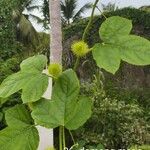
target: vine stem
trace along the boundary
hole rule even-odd
[[[93,21],[94,13],[97,6],[97,4],[99,1],[100,0],[95,0],[95,2],[93,6],[91,16],[87,26],[86,27],[83,34],[82,39],[84,42],[86,38],[86,35],[88,32],[91,25]],[[73,70],[74,69],[75,72],[79,64],[80,60],[80,59],[78,56],[75,63]]]
[[[76,144],[75,141],[75,140],[70,130],[68,130],[71,137],[74,145]]]
[[[107,19],[106,15],[97,7],[99,6],[96,6],[96,7],[104,18]]]
[[[95,0],[95,3],[94,3],[91,15],[90,19],[87,26],[84,31],[82,38],[83,41],[85,41],[86,35],[88,32],[91,25],[92,24],[94,15],[95,9],[97,6],[97,2],[98,4],[99,0]]]
[[[62,136],[63,138],[62,133],[62,126],[60,126],[59,129],[59,150],[63,150],[63,147]]]
[[[76,71],[80,61],[80,58],[78,56],[74,65],[73,70]]]
[[[65,136],[65,127],[64,126],[62,127],[63,133],[63,149],[67,148],[66,147]]]

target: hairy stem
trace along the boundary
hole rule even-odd
[[[69,129],[69,133],[73,142],[74,146],[76,144],[73,136],[70,130]]]
[[[93,21],[93,20],[95,9],[97,6],[97,2],[98,4],[99,0],[95,0],[95,3],[94,3],[91,15],[90,19],[87,26],[84,31],[82,38],[83,42],[84,40],[85,42],[86,36]]]
[[[79,64],[80,58],[78,56],[74,65],[73,70],[76,71]]]
[[[100,0],[95,0],[95,3],[94,3],[91,15],[90,19],[87,26],[86,27],[83,34],[82,39],[84,42],[86,38],[86,36],[92,23],[94,15],[95,10],[97,6],[97,4],[99,1]],[[74,70],[75,72],[79,64],[80,60],[80,59],[78,56],[74,65],[74,69],[73,67]]]
[[[62,127],[63,131],[63,149],[67,148],[66,147],[65,136],[65,130],[64,126]]]
[[[63,138],[62,134],[63,134],[62,130],[62,126],[60,126],[59,129],[59,150],[63,150],[63,145],[62,136]]]
[[[96,7],[104,18],[107,19],[106,15],[100,10],[98,6],[96,6]]]

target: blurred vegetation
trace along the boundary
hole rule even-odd
[[[19,70],[19,65],[22,60],[28,57],[38,53],[43,53],[47,55],[48,55],[49,49],[49,35],[45,33],[38,33],[34,28],[31,23],[28,19],[26,15],[23,14],[23,10],[26,8],[31,8],[30,5],[32,2],[32,0],[1,0],[0,3],[0,56],[0,83],[9,75]],[[3,104],[2,105],[0,101],[0,129],[4,128],[6,126],[4,118],[4,113],[6,109],[15,105],[16,104],[21,102],[19,93],[10,97],[8,102]]]
[[[150,13],[150,6],[144,6],[140,7],[140,10],[142,10]]]
[[[103,12],[112,12],[118,9],[119,9],[118,6],[115,5],[117,4],[110,2],[106,5],[107,4],[102,4],[102,8]]]
[[[110,92],[109,94],[105,92],[106,91],[101,88],[102,87],[96,84],[100,83],[96,80],[92,80],[94,81],[90,84],[86,82],[82,83],[82,94],[88,95],[93,99],[94,105],[93,110],[93,114],[92,116],[86,124],[74,133],[78,142],[80,143],[80,141],[84,141],[84,145],[87,149],[90,146],[94,146],[99,144],[103,144],[104,147],[110,149],[127,149],[131,147],[133,145],[141,145],[148,141],[148,130],[150,124],[149,124],[145,114],[145,107],[141,106],[141,105],[136,98],[136,93],[134,96],[130,97],[130,93],[129,95],[122,94],[118,91],[116,91],[116,95],[113,97]]]
[[[91,59],[90,53],[87,57],[87,61],[83,58],[81,65],[78,71],[78,75],[80,76],[82,85],[81,90],[82,94],[85,94],[92,98],[94,104],[92,117],[85,125],[77,131],[73,133],[80,144],[81,148],[83,145],[87,148],[97,147],[114,148],[128,148],[133,145],[135,145],[150,144],[150,114],[149,110],[150,106],[149,102],[150,98],[150,87],[143,85],[142,89],[138,85],[136,89],[132,87],[129,89],[125,88],[120,84],[118,84],[118,80],[121,80],[123,73],[124,64],[122,63],[120,71],[118,72],[116,76],[112,76],[102,70],[97,70],[95,63]],[[34,28],[28,19],[29,18],[22,13],[25,7],[29,7],[31,0],[10,0],[1,0],[0,3],[0,72],[0,82],[9,75],[19,70],[19,64],[24,58],[38,53],[42,53],[49,56],[49,35],[45,33],[38,33]],[[124,9],[111,12],[104,12],[107,17],[115,15],[118,15],[132,20],[133,24],[133,28],[132,32],[136,34],[150,39],[150,14],[146,11],[130,8],[124,8]],[[70,51],[70,46],[73,41],[81,39],[81,37],[89,19],[89,18],[79,20],[63,29],[63,43],[64,47],[63,56],[63,63],[66,69],[67,68],[71,67],[74,62],[74,57]],[[95,16],[91,27],[86,39],[87,43],[91,46],[100,40],[98,30],[100,26],[105,19],[103,16]],[[8,99],[11,99],[6,103],[0,105],[0,129],[5,127],[4,111],[17,103],[21,103],[19,92]],[[149,74],[149,65],[144,68],[144,73]],[[68,142],[70,146],[73,143],[68,135]],[[22,24],[21,29],[17,28],[18,23]],[[146,146],[140,149],[146,150]],[[96,74],[91,77],[91,73]],[[130,80],[134,80],[132,76]],[[12,13],[15,9],[15,14]]]
[[[87,148],[94,146],[96,149],[96,145],[101,144],[106,148],[114,148],[116,149],[123,148],[127,149],[134,145],[150,144],[150,115],[149,110],[150,106],[149,102],[150,98],[150,86],[148,86],[142,82],[148,74],[150,70],[149,66],[142,67],[138,67],[122,63],[120,69],[114,77],[112,75],[102,70],[106,79],[103,82],[104,89],[103,90],[96,84],[101,82],[99,81],[95,81],[91,75],[93,73],[97,76],[98,71],[96,65],[92,60],[90,55],[86,56],[88,57],[82,59],[80,67],[78,70],[82,83],[82,94],[85,93],[93,98],[94,106],[93,111],[93,115],[85,125],[85,126],[74,133],[76,139],[81,145]],[[136,9],[132,8],[123,8],[125,9],[118,10],[111,12],[107,12],[104,14],[108,17],[116,15],[124,17],[132,20],[133,24],[133,28],[132,33],[150,39],[150,13]],[[70,46],[73,41],[81,39],[83,33],[89,19],[87,18],[72,24],[64,29],[63,35],[64,41],[64,52],[63,63],[66,68],[71,66],[74,62],[74,57],[70,51]],[[100,40],[98,31],[100,26],[105,19],[103,16],[95,16],[93,23],[90,29],[89,33],[86,38],[87,43],[91,46]],[[134,81],[138,78],[140,83]],[[135,76],[139,73],[139,77]],[[129,75],[127,74],[129,71]]]
[[[85,14],[85,11],[90,9],[92,8],[92,4],[91,3],[87,3],[85,4],[76,12],[78,4],[76,3],[79,1],[75,0],[64,0],[66,1],[61,1],[61,6],[62,16],[62,20],[64,24],[69,25],[71,23],[71,19],[74,23],[77,19],[78,20],[82,18],[81,14],[82,15],[84,12]]]

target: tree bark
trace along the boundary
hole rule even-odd
[[[50,0],[49,4],[50,14],[50,28],[51,32],[50,36],[51,34],[50,41],[50,63],[57,63],[62,64],[62,39],[61,22],[61,15],[60,0]]]
[[[50,64],[55,63],[62,64],[62,39],[61,22],[61,13],[60,4],[60,0],[50,0],[49,3],[50,21]],[[39,126],[38,129],[40,137],[40,141],[39,145],[38,150],[44,150],[50,147],[52,148],[54,143],[53,142],[53,130],[47,129],[43,127]],[[52,85],[52,80],[53,79],[49,78],[49,85],[47,90],[43,96],[48,99],[51,99]],[[48,70],[43,71],[46,73],[47,71]],[[51,119],[50,117],[49,119]]]

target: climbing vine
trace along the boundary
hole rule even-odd
[[[39,136],[36,127],[38,125],[48,128],[53,128],[60,127],[59,142],[59,149],[62,150],[66,147],[65,140],[65,129],[69,131],[71,137],[75,145],[76,145],[70,130],[76,130],[86,122],[90,117],[92,113],[92,101],[89,97],[80,94],[80,82],[76,74],[76,69],[80,64],[79,59],[88,53],[92,53],[94,59],[98,67],[102,68],[113,74],[119,69],[120,63],[121,61],[125,61],[131,64],[138,65],[146,65],[150,64],[150,43],[148,40],[141,37],[130,34],[132,28],[132,24],[131,20],[116,16],[114,16],[106,19],[102,24],[100,28],[99,33],[102,42],[97,43],[92,47],[90,47],[82,40],[72,45],[72,51],[77,58],[77,62],[75,63],[74,68],[69,68],[63,71],[63,67],[58,64],[52,64],[48,67],[49,73],[48,75],[43,73],[43,71],[47,65],[47,58],[43,55],[37,55],[24,60],[20,65],[20,71],[6,78],[2,83],[0,87],[0,97],[2,98],[1,103],[5,102],[9,96],[21,90],[21,98],[23,103],[7,110],[5,116],[8,127],[0,132],[0,147],[4,150],[35,150],[38,148],[39,140]],[[43,95],[47,89],[48,85],[48,81],[50,77],[53,78],[54,86],[52,92],[52,97],[50,101],[43,98]]]

